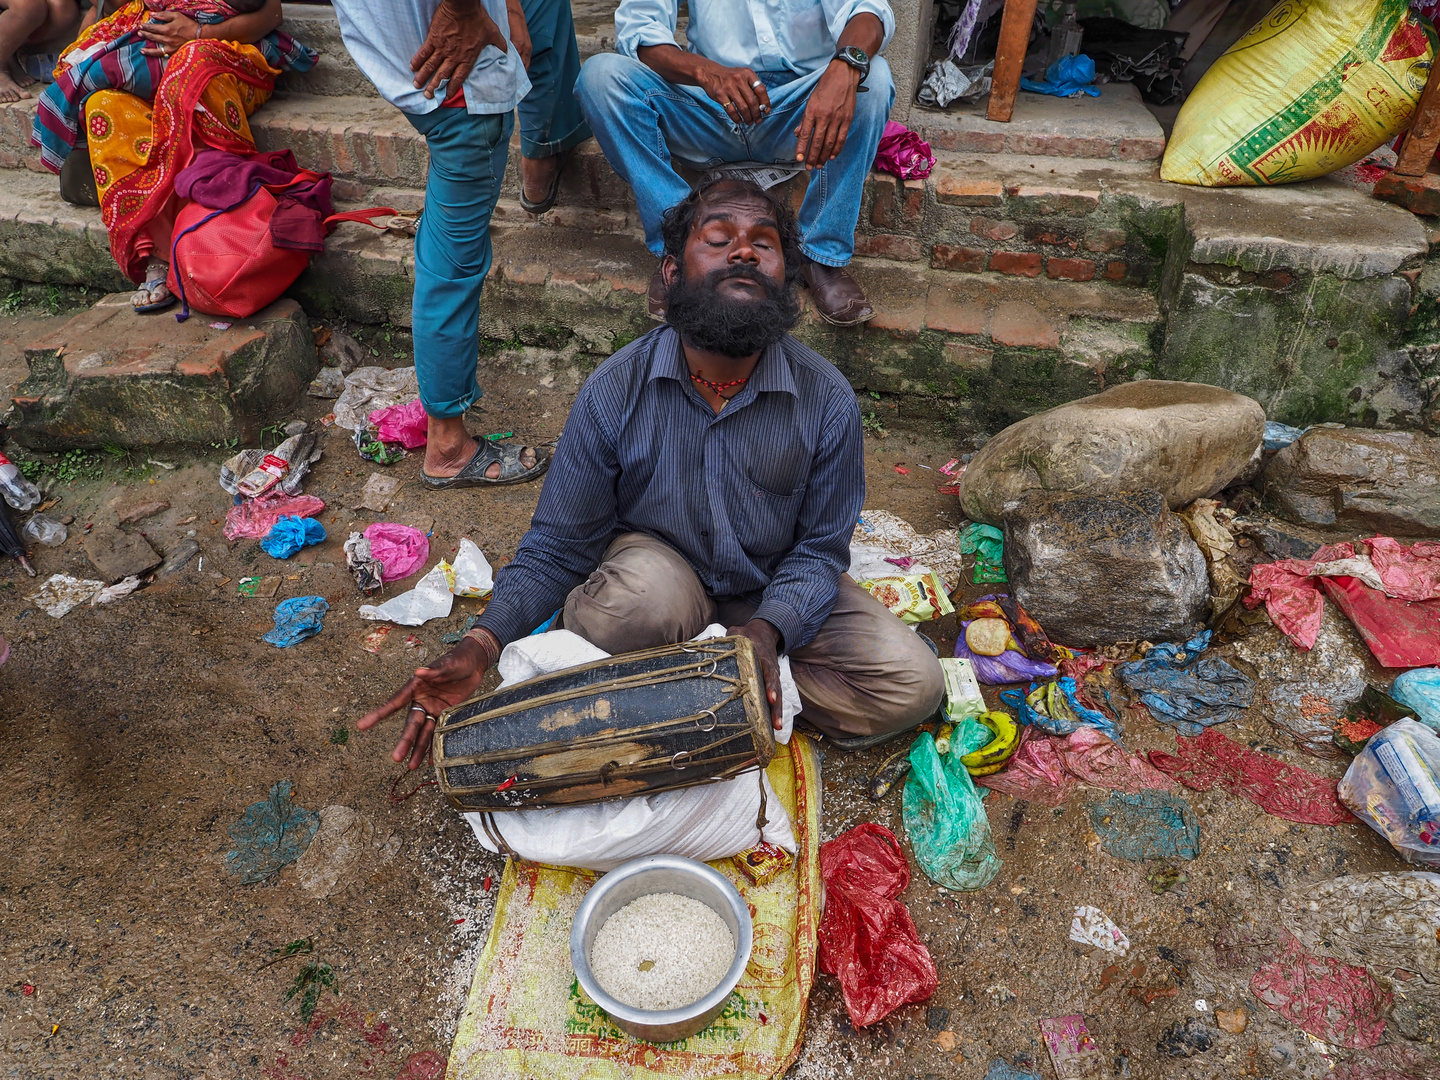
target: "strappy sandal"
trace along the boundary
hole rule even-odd
[[[148,280],[132,294],[131,301],[133,309],[137,314],[149,314],[166,310],[175,304],[177,299],[169,290],[165,278],[154,280]]]
[[[551,460],[536,451],[536,464],[528,468],[521,463],[520,456],[525,447],[517,444],[488,442],[482,440],[473,457],[457,474],[451,477],[434,477],[422,471],[421,476],[427,487],[436,490],[505,485],[527,482],[545,474]],[[498,462],[501,467],[499,476],[492,479],[486,475],[487,468]]]

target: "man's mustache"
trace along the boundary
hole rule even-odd
[[[776,284],[751,265],[738,263],[733,265],[710,271],[701,282],[702,286],[708,289],[712,289],[722,282],[731,279],[740,279],[752,281],[763,286],[772,287]]]

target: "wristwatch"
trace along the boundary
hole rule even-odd
[[[845,46],[837,49],[834,58],[852,67],[860,73],[860,82],[859,91],[867,91],[868,87],[863,85],[870,71],[870,57],[864,50],[853,46]]]

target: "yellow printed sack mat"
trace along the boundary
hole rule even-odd
[[[1429,73],[1437,45],[1434,27],[1403,0],[1283,0],[1218,60],[1200,80],[1179,113],[1162,164],[1162,180],[1201,186],[1273,185],[1316,178],[1353,163],[1408,127]]]
[[[683,1042],[657,1046],[634,1039],[612,1023],[579,989],[569,960],[569,941],[573,915],[597,876],[594,872],[509,860],[500,883],[494,918],[450,1056],[447,1080],[660,1080],[722,1076],[734,1080],[768,1080],[782,1075],[798,1056],[815,971],[821,891],[819,867],[819,769],[817,755],[806,737],[796,734],[768,765],[768,779],[792,820],[798,851],[789,868],[757,887],[728,859],[710,864],[735,884],[753,912],[754,943],[750,965],[714,1024]]]

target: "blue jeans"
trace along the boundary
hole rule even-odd
[[[574,93],[611,166],[629,183],[635,195],[649,250],[658,255],[664,253],[660,230],[664,212],[688,196],[691,187],[671,167],[672,158],[703,170],[727,162],[755,161],[795,164],[796,142],[793,130],[799,123],[810,94],[824,70],[797,77],[792,72],[756,72],[766,85],[772,107],[770,115],[753,126],[735,122],[698,88],[672,85],[638,60],[612,53],[594,55],[584,64]],[[887,61],[876,56],[866,83],[870,91],[857,95],[855,115],[842,154],[811,175],[799,216],[803,250],[811,260],[829,266],[844,266],[851,260],[864,187],[895,95]]]
[[[550,157],[569,149],[591,136],[572,91],[581,67],[570,0],[523,0],[522,5],[532,43],[532,56],[528,74],[533,87],[518,107],[522,154],[529,158]]]
[[[493,260],[489,227],[505,171],[514,114],[470,114],[464,108],[442,107],[422,115],[405,114],[414,127],[426,137],[430,160],[424,205],[414,243],[415,279],[411,314],[420,397],[428,416],[444,418],[462,415],[481,394],[475,377],[478,363],[478,321],[481,290]]]

